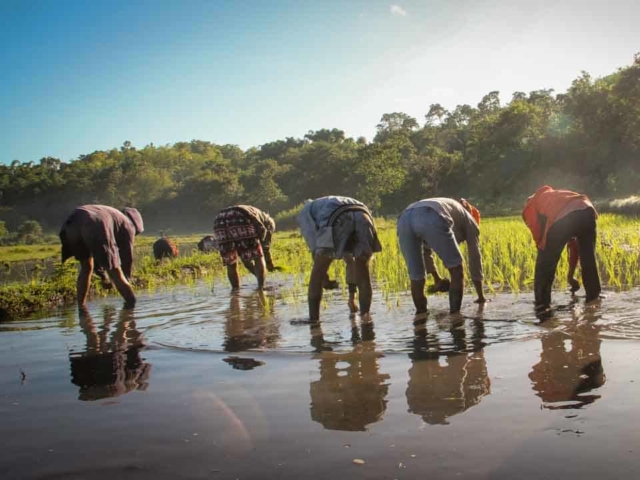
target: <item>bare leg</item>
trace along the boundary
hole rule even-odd
[[[90,281],[94,266],[94,262],[92,257],[82,260],[80,266],[80,270],[77,281],[77,301],[79,307],[84,307],[86,303],[86,300],[90,286]]]
[[[232,287],[232,291],[240,289],[239,288],[239,275],[238,270],[237,263],[233,263],[235,264],[227,265],[227,275],[229,280]]]
[[[348,295],[349,293],[348,303],[349,309],[351,313],[356,313],[358,310],[355,299],[356,294],[357,290],[357,278],[355,260],[353,256],[349,255],[345,255],[343,259],[346,265],[346,281],[348,285]]]
[[[107,272],[111,280],[120,294],[125,300],[125,308],[133,308],[136,302],[136,298],[132,288],[122,271],[119,267]]]
[[[254,273],[258,281],[258,288],[263,289],[266,277],[266,266],[264,257],[259,257],[261,258],[255,259]]]
[[[450,313],[458,313],[460,310],[463,296],[464,284],[464,273],[462,265],[448,269],[451,276],[451,284],[449,293],[450,309]]]
[[[308,293],[309,315],[310,321],[315,322],[319,321],[319,314],[323,290],[322,287],[332,260],[332,258],[319,255],[315,255],[309,284]]]
[[[360,312],[362,316],[369,314],[372,300],[372,288],[369,269],[369,263],[370,257],[357,257],[355,260],[355,266],[356,280],[359,292],[359,298]]]

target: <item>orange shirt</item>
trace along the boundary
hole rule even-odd
[[[584,195],[567,190],[555,190],[548,186],[544,186],[536,191],[534,195],[528,198],[523,211],[523,218],[531,232],[537,245],[540,250],[545,250],[547,234],[551,226],[558,220],[571,212],[588,208],[594,208],[589,199]]]

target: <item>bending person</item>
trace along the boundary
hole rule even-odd
[[[596,237],[597,233],[596,221],[598,214],[587,196],[567,190],[555,190],[548,186],[543,186],[527,199],[523,212],[523,218],[531,232],[538,248],[535,270],[534,287],[536,310],[543,311],[550,307],[552,286],[558,262],[565,246],[569,247],[569,266],[568,279],[573,293],[581,287],[574,275],[578,260],[580,261],[587,302],[597,299],[602,291],[595,256]]]
[[[129,282],[133,261],[133,247],[135,236],[144,231],[141,214],[134,208],[126,208],[121,212],[111,207],[103,205],[85,205],[75,209],[62,226],[60,237],[62,245],[62,263],[72,256],[80,261],[80,270],[77,282],[77,300],[80,307],[85,306],[90,284],[91,276],[94,271],[105,281],[104,270],[125,300],[125,306],[129,308],[135,306],[136,298]]]
[[[271,271],[275,270],[272,260],[270,250],[272,235],[275,230],[275,222],[269,215],[255,207],[246,205],[235,205],[224,209],[214,218],[214,237],[223,260],[223,264],[227,267],[227,275],[233,290],[239,289],[240,283],[237,265],[238,258],[240,258],[244,266],[257,278],[258,288],[263,289],[266,275],[266,270]]]
[[[463,260],[459,247],[459,243],[466,241],[468,246],[469,269],[478,297],[475,303],[485,303],[486,299],[483,292],[483,270],[479,244],[479,212],[466,201],[458,201],[448,198],[432,198],[422,200],[409,205],[398,219],[397,230],[401,250],[409,271],[412,298],[416,309],[416,314],[425,313],[427,309],[427,299],[424,292],[425,282],[425,271],[433,275],[436,282],[441,284],[442,280],[437,272],[433,258],[433,250],[441,258],[451,275],[449,293],[450,313],[456,313],[460,310],[463,296],[464,282]],[[436,286],[440,289],[446,291],[447,287]],[[473,217],[471,211],[477,216],[478,221]]]
[[[308,292],[309,314],[311,322],[318,321],[323,290],[323,286],[327,280],[327,272],[333,259],[344,259],[347,265],[347,280],[349,284],[350,310],[355,311],[355,292],[359,290],[359,306],[362,317],[369,315],[372,298],[372,289],[369,268],[370,260],[374,252],[382,251],[371,213],[364,204],[352,198],[336,196],[328,196],[307,202],[297,218],[302,234],[314,257]]]

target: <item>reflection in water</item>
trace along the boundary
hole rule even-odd
[[[277,323],[269,320],[268,315],[274,314],[271,310],[275,302],[273,298],[267,297],[263,291],[258,290],[249,296],[241,296],[239,292],[232,292],[230,299],[230,305],[225,315],[226,319],[225,328],[224,350],[228,352],[238,352],[255,349],[275,348],[279,339],[279,332]]]
[[[223,361],[231,365],[233,369],[240,370],[251,370],[259,366],[265,365],[265,362],[256,360],[252,358],[246,358],[234,356],[231,356],[223,359]]]
[[[383,355],[375,351],[375,335],[372,323],[362,324],[361,330],[352,319],[352,342],[353,348],[351,352],[339,354],[324,350],[330,350],[324,342],[320,323],[311,326],[312,343],[320,353],[313,358],[319,359],[320,379],[310,383],[310,413],[312,420],[321,423],[326,430],[365,431],[367,425],[378,422],[385,412],[387,403],[386,398],[389,384],[384,382],[389,379],[389,375],[379,373],[378,358]]]
[[[533,383],[533,389],[542,400],[544,408],[553,409],[563,409],[580,408],[599,399],[600,395],[586,395],[584,394],[603,385],[606,379],[603,369],[600,348],[601,341],[598,335],[600,327],[593,322],[599,319],[587,314],[582,320],[574,313],[574,320],[563,330],[553,330],[541,337],[542,349],[540,357],[540,362],[532,367],[529,377]],[[554,320],[550,319],[542,325],[553,326]]]
[[[452,323],[440,323],[438,332],[429,333],[426,325],[416,326],[413,351],[409,356],[412,361],[406,395],[409,411],[422,417],[425,422],[431,424],[448,424],[447,418],[465,411],[480,402],[483,397],[490,394],[490,382],[483,350],[484,327],[482,321],[472,321],[471,339],[467,340],[464,321],[460,320]],[[454,349],[441,347],[445,339],[441,338],[442,331],[449,331]]]
[[[102,328],[98,331],[91,316],[88,311],[81,311],[79,320],[81,328],[86,337],[86,347],[84,352],[75,352],[70,354],[71,382],[79,387],[79,400],[89,401],[118,396],[137,389],[142,390],[147,389],[151,366],[140,357],[140,351],[145,347],[141,333],[137,330],[132,310],[123,309],[112,332],[111,328],[116,316],[114,308],[105,308]]]

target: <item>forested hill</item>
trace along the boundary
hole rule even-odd
[[[593,198],[616,197],[637,193],[640,189],[640,55],[633,64],[604,78],[594,79],[584,72],[563,95],[549,90],[514,93],[509,102],[502,106],[497,91],[486,94],[476,106],[460,105],[450,112],[437,103],[425,108],[425,119],[415,119],[401,112],[383,114],[372,142],[351,138],[339,129],[312,130],[302,138],[286,138],[244,151],[234,145],[218,145],[199,140],[168,145],[137,148],[127,142],[120,148],[90,153],[68,163],[49,157],[35,162],[0,165],[0,217],[11,230],[27,218],[39,221],[46,230],[56,230],[73,207],[87,203],[102,203],[120,207],[132,204],[142,211],[148,230],[170,229],[175,232],[210,230],[215,213],[221,208],[234,203],[253,204],[274,214],[293,207],[306,199],[330,194],[349,195],[364,201],[379,214],[395,214],[413,201],[430,196],[463,196],[478,204],[481,210],[495,213],[519,208],[527,196],[543,183],[585,192]]]

